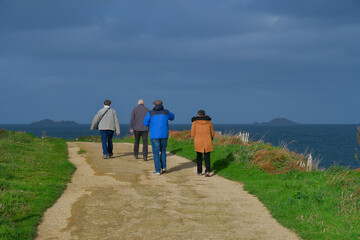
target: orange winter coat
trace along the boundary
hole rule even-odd
[[[192,119],[193,123],[191,129],[191,137],[193,138],[194,142],[195,151],[198,152],[205,153],[209,152],[214,151],[212,141],[214,137],[214,133],[213,126],[211,122],[211,118],[207,116],[203,117],[193,117]]]

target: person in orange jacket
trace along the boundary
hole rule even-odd
[[[211,172],[210,165],[210,152],[214,150],[213,146],[212,141],[214,137],[214,132],[210,117],[206,115],[204,110],[199,110],[198,115],[192,118],[191,137],[193,138],[194,142],[195,151],[197,152],[197,174],[202,176],[202,160],[204,154],[205,165],[206,169],[205,170],[205,177],[209,177]]]

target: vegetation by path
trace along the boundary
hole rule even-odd
[[[294,230],[304,239],[360,239],[360,172],[341,167],[333,167],[325,171],[304,172],[295,168],[283,171],[286,167],[294,164],[285,164],[289,162],[293,162],[296,154],[283,149],[262,143],[243,144],[234,140],[224,144],[215,144],[215,150],[211,155],[211,163],[213,171],[226,178],[244,183],[244,189],[255,195],[270,211],[272,215],[283,225]],[[192,141],[181,136],[169,138],[167,150],[175,154],[194,161],[196,157]],[[254,157],[259,150],[262,154],[267,151],[268,155],[262,155],[262,159],[254,161]],[[272,153],[284,152],[280,157]],[[122,141],[134,141],[129,138]],[[273,166],[269,168],[269,163]],[[276,169],[271,169],[275,165]]]
[[[76,168],[68,161],[67,150],[67,146],[65,140],[47,138],[43,139],[37,138],[29,134],[0,130],[0,239],[33,239],[36,231],[36,227],[39,223],[45,210],[52,205],[61,194],[70,180],[72,174]]]

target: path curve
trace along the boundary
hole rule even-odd
[[[101,159],[101,143],[79,143],[69,142],[68,147],[70,160],[77,168],[66,190],[54,205],[45,212],[42,222],[38,228],[37,239],[55,240],[60,239],[188,239],[300,239],[295,233],[283,227],[273,219],[266,208],[253,196],[244,191],[241,183],[231,181],[215,175],[209,178],[197,176],[196,171],[196,164],[184,158],[169,154],[167,161],[168,165],[168,172],[159,176],[154,176],[152,156],[149,156],[149,161],[137,160],[132,157],[132,145],[125,143],[114,143],[114,158],[108,159]],[[85,150],[87,155],[78,155],[79,149]]]

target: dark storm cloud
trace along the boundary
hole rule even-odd
[[[41,30],[80,27],[88,24],[95,19],[100,17],[101,13],[98,8],[102,6],[105,1],[99,5],[100,1],[90,0],[79,0],[73,1],[69,0],[61,1],[55,1],[39,0],[33,1],[19,0],[11,1],[8,0],[0,2],[0,29],[7,32],[20,31],[34,31]]]
[[[359,1],[268,1],[234,0],[224,1],[169,1],[165,0],[151,1],[90,1],[86,0],[68,1],[9,1],[0,1],[0,56],[1,100],[7,99],[9,92],[19,92],[18,104],[32,104],[22,98],[34,99],[34,104],[42,101],[32,95],[44,94],[49,100],[47,104],[61,106],[77,99],[84,105],[99,102],[107,96],[136,102],[136,98],[164,98],[181,112],[186,112],[186,104],[195,108],[203,106],[214,110],[215,115],[226,116],[222,106],[235,101],[239,102],[239,109],[247,109],[248,113],[240,122],[264,121],[279,115],[286,115],[301,122],[346,122],[357,121],[340,107],[337,115],[345,117],[328,121],[332,109],[325,102],[335,105],[349,105],[348,109],[355,107],[352,95],[359,86],[360,40]],[[87,122],[91,114],[90,105],[79,110],[78,121]],[[99,88],[104,85],[111,86],[110,90],[99,93]],[[308,110],[318,114],[313,118],[305,115]],[[218,122],[230,122],[226,117],[220,117]],[[319,99],[323,99],[323,105],[313,106]],[[9,119],[0,121],[8,122],[16,118],[9,113]],[[71,119],[71,114],[60,112],[55,116],[66,115]],[[180,122],[185,122],[188,118],[179,116]],[[65,94],[69,100],[58,100]],[[39,120],[35,115],[26,119]],[[124,103],[125,112],[131,109]],[[97,96],[89,101],[90,96]],[[77,92],[73,88],[82,89]]]

